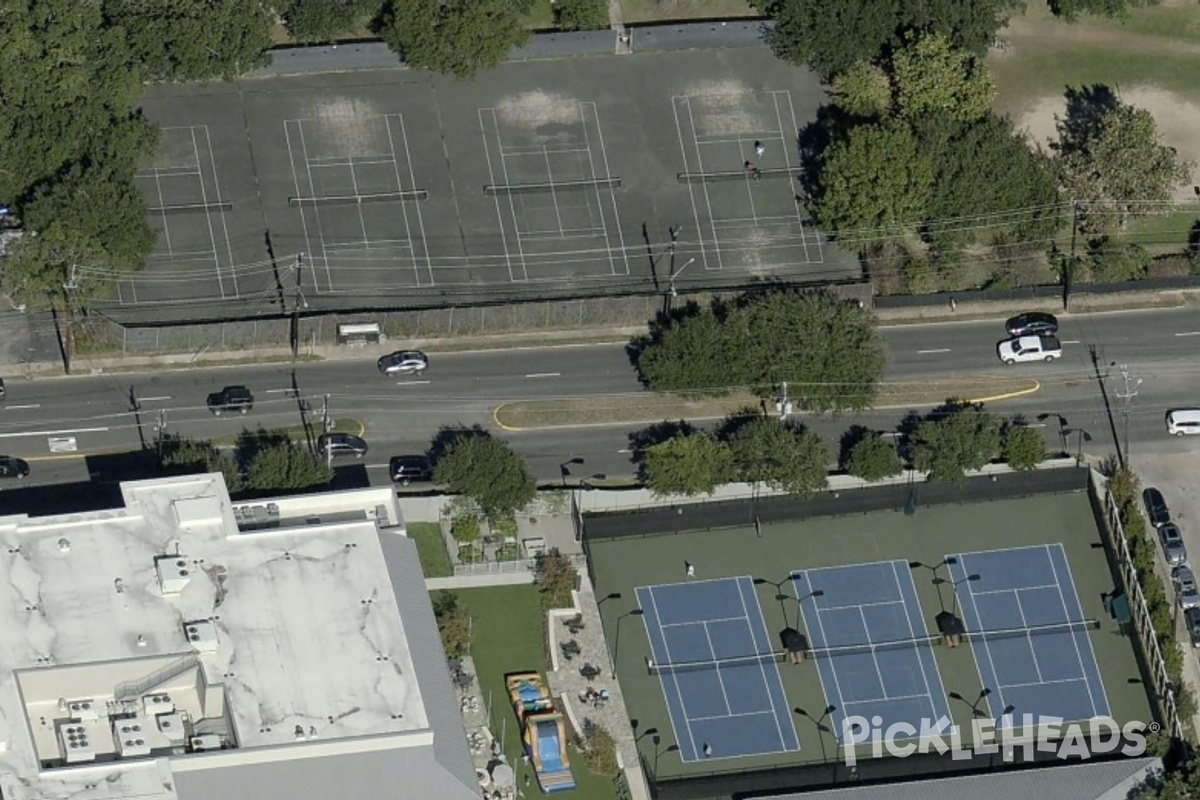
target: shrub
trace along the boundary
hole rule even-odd
[[[581,746],[584,762],[593,773],[608,777],[616,775],[619,769],[616,750],[616,742],[613,736],[604,728],[593,723],[586,726],[586,735],[581,737]]]
[[[900,458],[893,445],[877,433],[869,433],[850,449],[845,470],[850,475],[872,482],[900,474],[903,468]]]
[[[553,13],[555,24],[559,29],[568,31],[599,30],[608,28],[610,24],[607,0],[557,0],[554,5]]]

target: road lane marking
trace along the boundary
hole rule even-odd
[[[399,386],[422,385],[426,385],[432,382],[428,380],[420,380],[418,381],[398,381],[397,384]]]
[[[616,452],[619,454],[631,454],[633,451],[629,449],[620,449]]]
[[[62,430],[58,431],[52,430],[31,431],[11,433],[0,433],[0,438],[13,438],[25,436],[55,436],[71,434],[99,432],[107,432],[111,429],[107,427],[96,427],[94,428],[86,428]]]
[[[556,373],[538,373],[526,374],[525,378],[529,379],[536,378],[559,377],[561,376],[561,373],[554,372]]]
[[[277,394],[281,393],[288,394],[295,394],[297,390],[290,388],[286,388],[282,389],[273,389],[265,390],[264,394]]]
[[[174,399],[172,396],[155,396],[153,397],[148,397],[138,398],[138,402],[145,402],[166,401]]]
[[[23,404],[21,405],[7,405],[3,407],[9,410],[36,409],[41,407],[41,404]]]
[[[48,440],[48,445],[50,452],[57,453],[76,452],[78,449],[76,437],[71,436],[65,437],[50,437]]]
[[[930,349],[918,350],[916,354],[936,354],[952,352],[950,348],[940,348],[938,349]]]
[[[1082,342],[1079,340],[1066,340],[1061,342],[1061,344],[1079,344]]]
[[[1193,331],[1189,332],[1178,332],[1174,334],[1177,337],[1200,336],[1200,331]]]

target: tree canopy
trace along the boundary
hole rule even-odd
[[[790,397],[797,409],[821,412],[870,407],[885,360],[872,313],[831,293],[778,290],[746,294],[733,304],[716,303],[708,309],[693,308],[688,314],[658,322],[649,335],[635,342],[636,364],[642,381],[654,391],[724,393],[736,388],[750,388],[772,397],[786,380]]]
[[[733,456],[728,446],[705,431],[693,431],[689,430],[645,448],[639,455],[639,480],[657,495],[687,495],[711,494],[716,487],[732,480],[735,473]]]
[[[288,0],[281,13],[290,33],[300,42],[315,43],[332,41],[353,29],[356,23],[377,16],[383,4],[383,0]]]
[[[437,482],[445,484],[451,492],[464,495],[474,500],[487,517],[497,518],[509,515],[529,504],[536,495],[536,484],[523,459],[504,442],[481,430],[473,429],[460,432],[453,436],[435,462],[434,477]]]
[[[377,26],[379,36],[411,66],[455,75],[465,79],[473,77],[477,71],[494,67],[503,61],[512,47],[523,44],[530,35],[522,16],[531,3],[511,0],[391,0],[384,9]]]
[[[1001,438],[1001,450],[1006,463],[1016,471],[1031,471],[1045,458],[1046,450],[1044,438],[1041,430],[1011,421],[1002,425]]]
[[[932,113],[941,114],[960,122],[970,122],[988,115],[996,90],[990,73],[980,58],[967,51],[953,47],[947,35],[935,33],[910,38],[907,45],[894,52],[891,61],[891,72],[896,111],[909,119],[918,119]]]
[[[826,487],[830,460],[829,449],[819,435],[779,420],[759,415],[751,418],[733,427],[725,439],[730,449],[738,479],[751,483],[759,483],[793,494],[807,497]]]
[[[1001,421],[997,416],[985,410],[978,404],[945,406],[917,425],[910,438],[913,465],[916,469],[927,472],[930,481],[960,484],[966,480],[965,471],[981,469],[1001,452]]]
[[[895,446],[877,432],[871,432],[861,437],[850,449],[846,459],[845,470],[849,475],[873,482],[900,474],[904,467]]]

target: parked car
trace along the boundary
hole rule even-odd
[[[1188,632],[1191,644],[1193,648],[1200,648],[1200,608],[1189,608],[1184,611],[1185,626]]]
[[[393,482],[406,486],[414,482],[428,482],[433,480],[433,469],[430,460],[422,455],[402,455],[391,457],[389,465],[389,474]]]
[[[1180,529],[1176,524],[1168,522],[1158,528],[1159,536],[1165,558],[1168,564],[1173,567],[1186,564],[1188,557]]]
[[[422,351],[397,351],[382,357],[378,360],[377,365],[380,372],[386,375],[421,373],[428,367],[428,358]]]
[[[1020,337],[1030,335],[1052,335],[1057,333],[1059,325],[1056,317],[1052,314],[1041,312],[1027,312],[1006,320],[1006,330],[1011,337]]]
[[[9,479],[23,479],[29,474],[30,470],[28,463],[22,459],[9,456],[0,456],[0,478]]]
[[[4,381],[1,377],[0,380],[0,400],[4,400],[6,396],[6,393]]]
[[[1022,336],[997,343],[997,350],[999,358],[1005,363],[1010,365],[1021,362],[1040,361],[1050,362],[1062,356],[1062,346],[1058,339],[1052,336]]]
[[[208,395],[207,404],[211,412],[217,417],[227,413],[237,413],[245,415],[253,408],[254,399],[252,394],[246,386],[226,386],[221,391]]]
[[[1170,521],[1170,514],[1164,498],[1159,490],[1153,487],[1147,487],[1142,494],[1143,502],[1150,521],[1156,528]]]
[[[1187,566],[1181,566],[1172,571],[1172,576],[1176,591],[1176,598],[1179,605],[1185,609],[1200,607],[1200,588],[1197,584],[1194,572]]]
[[[1200,434],[1200,408],[1184,408],[1170,411],[1166,416],[1166,426],[1169,434],[1179,436],[1191,434]]]
[[[317,451],[323,457],[352,456],[356,458],[362,458],[368,451],[368,444],[363,438],[349,434],[336,432],[319,435],[317,442]]]

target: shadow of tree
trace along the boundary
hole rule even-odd
[[[626,346],[626,353],[632,367],[637,370],[641,355],[646,349],[660,341],[667,330],[687,319],[699,316],[704,310],[696,301],[690,300],[680,306],[672,308],[668,313],[659,312],[649,323],[647,333],[634,336]]]
[[[425,453],[435,467],[439,461],[460,438],[480,437],[491,438],[491,433],[478,424],[468,426],[461,424],[441,426],[432,439],[430,446]]]
[[[693,434],[697,429],[684,419],[678,421],[666,421],[655,423],[641,429],[630,432],[627,437],[632,456],[632,461],[636,464],[642,464],[644,449],[666,441],[678,436]]]
[[[1068,87],[1065,93],[1066,106],[1064,116],[1057,120],[1058,141],[1050,144],[1051,149],[1063,154],[1076,152],[1100,132],[1103,115],[1119,106],[1120,101],[1113,89],[1105,84],[1094,84],[1089,86]]]
[[[838,459],[839,469],[846,470],[848,466],[851,452],[855,446],[865,439],[875,434],[875,430],[860,424],[855,424],[845,431],[839,440],[839,454]]]
[[[834,104],[825,104],[818,108],[816,118],[803,127],[797,134],[797,145],[800,169],[797,178],[798,183],[796,195],[797,203],[806,204],[814,198],[820,176],[821,158],[825,151],[843,134],[852,122],[852,117]]]

